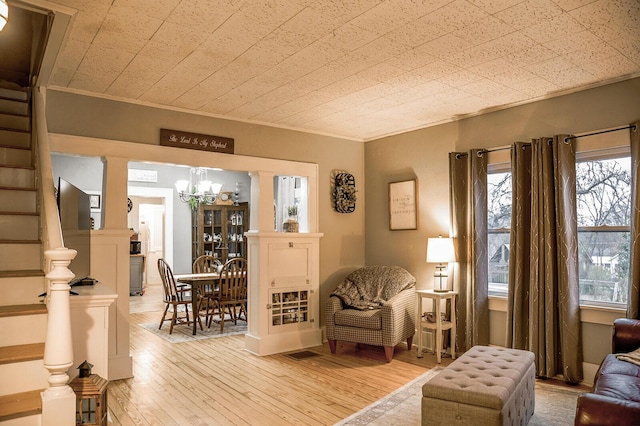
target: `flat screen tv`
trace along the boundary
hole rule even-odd
[[[94,283],[90,276],[91,220],[91,214],[90,199],[89,195],[62,178],[59,178],[57,203],[58,201],[58,206],[64,247],[76,250],[77,254],[68,267],[75,275],[69,285],[85,284]]]

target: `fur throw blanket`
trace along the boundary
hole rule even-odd
[[[616,357],[620,360],[626,361],[634,364],[640,366],[640,348],[639,348],[634,351],[629,353],[621,354],[617,354]]]
[[[347,307],[363,310],[380,308],[387,301],[402,291],[409,288],[415,287],[416,280],[414,276],[404,269],[397,266],[367,266],[356,270],[345,277],[344,281],[337,287],[331,295],[340,298]]]

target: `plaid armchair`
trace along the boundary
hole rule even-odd
[[[415,330],[415,315],[416,309],[415,278],[406,270],[397,266],[367,266],[350,273],[330,296],[326,305],[326,330],[331,352],[336,354],[336,344],[338,340],[384,347],[387,363],[392,360],[395,346],[405,340],[410,351]]]

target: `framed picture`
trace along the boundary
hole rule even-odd
[[[100,209],[100,195],[95,194],[91,194],[89,195],[90,203],[90,207],[93,209]]]
[[[390,230],[414,230],[418,228],[417,217],[418,202],[417,197],[417,180],[411,180],[389,183],[389,222]]]

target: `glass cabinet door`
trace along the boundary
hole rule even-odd
[[[287,325],[307,325],[309,322],[309,290],[291,290],[293,291],[272,292],[270,297],[271,303],[271,315],[270,328],[275,331],[286,328]]]

